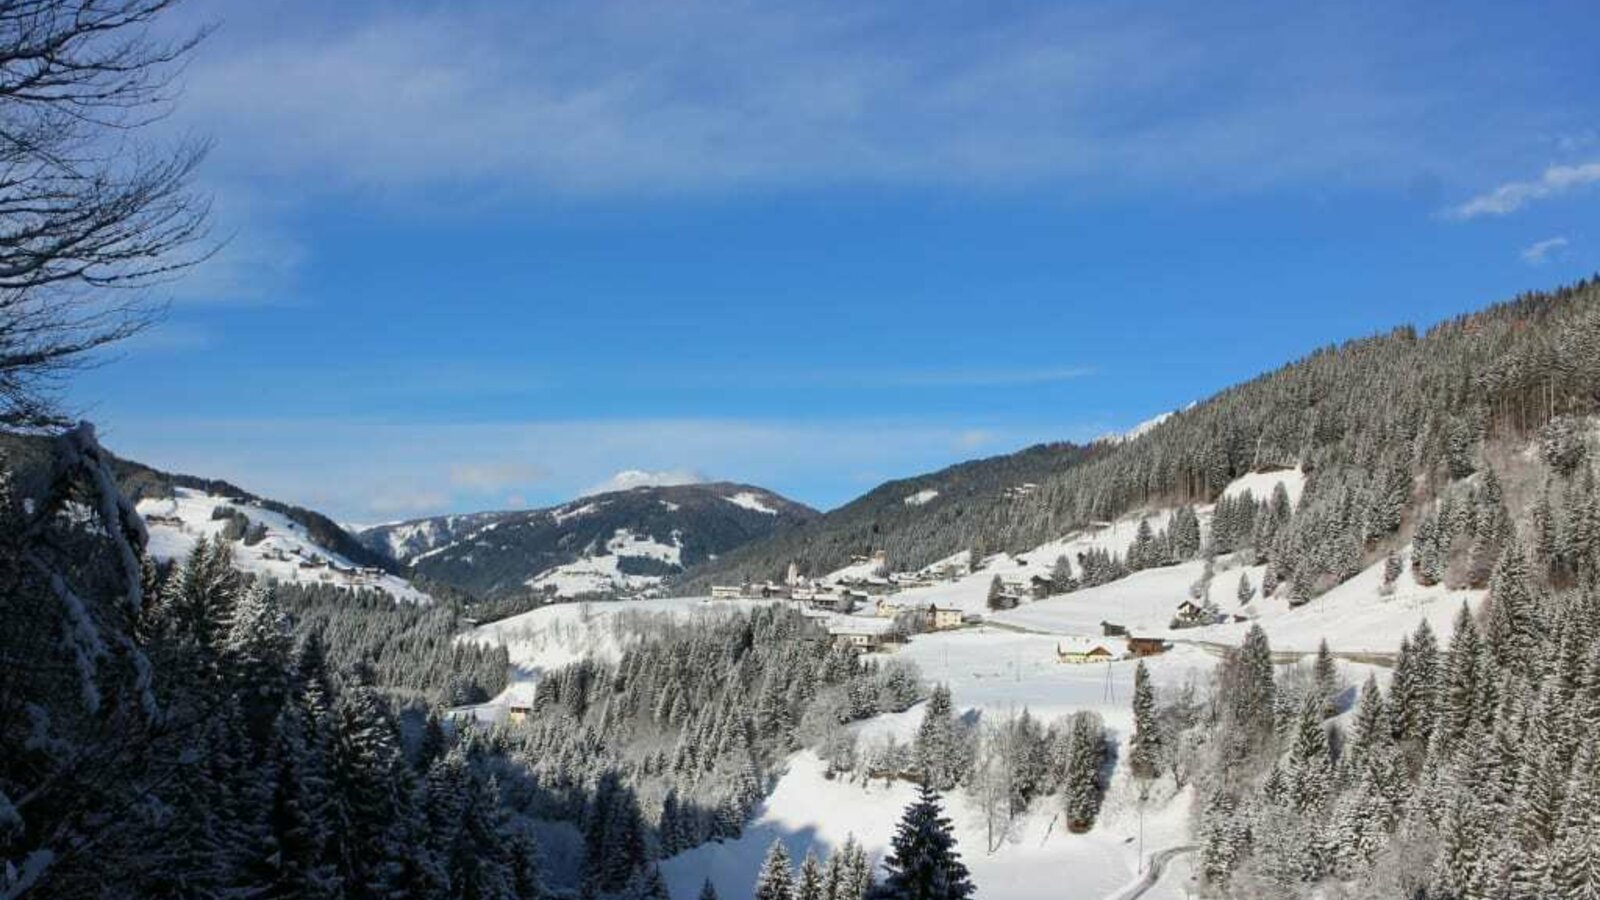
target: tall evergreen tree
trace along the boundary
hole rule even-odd
[[[885,879],[871,894],[876,900],[962,900],[974,896],[975,888],[956,850],[950,820],[943,815],[938,793],[928,784],[919,787],[919,796],[906,810],[891,841],[891,853],[884,859]]]
[[[763,862],[754,891],[754,900],[796,900],[794,877],[788,852],[780,840],[774,840],[769,847]]]
[[[1149,779],[1158,775],[1162,741],[1156,716],[1154,689],[1145,662],[1141,660],[1136,664],[1133,699],[1134,732],[1131,741],[1129,759],[1130,771],[1136,778]]]

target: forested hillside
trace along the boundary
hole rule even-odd
[[[842,566],[851,555],[886,548],[893,568],[913,568],[978,545],[994,550],[1022,551],[1073,531],[1141,508],[1211,502],[1230,481],[1252,471],[1300,466],[1309,477],[1292,525],[1260,551],[1305,596],[1350,577],[1385,547],[1394,547],[1422,501],[1439,496],[1448,483],[1477,473],[1520,520],[1537,499],[1523,478],[1526,461],[1516,455],[1528,440],[1543,437],[1560,466],[1569,467],[1600,398],[1600,282],[1592,279],[1555,291],[1534,293],[1435,325],[1420,335],[1412,326],[1326,348],[1176,413],[1131,440],[1028,450],[886,485],[802,529],[747,547],[691,574],[677,589],[693,593],[718,580],[776,577],[791,559],[817,574]],[[1494,558],[1491,552],[1470,579],[1481,585]],[[906,502],[924,489],[942,492],[924,503]]]

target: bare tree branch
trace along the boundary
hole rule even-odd
[[[193,190],[193,176],[210,145],[193,139],[168,148],[140,140],[140,130],[168,114],[184,59],[206,32],[166,41],[150,28],[177,0],[0,0],[0,426],[38,427],[64,424],[54,401],[60,377],[85,365],[93,351],[131,336],[150,325],[159,310],[145,299],[150,287],[206,258],[209,204]]]

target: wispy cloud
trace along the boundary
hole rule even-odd
[[[363,505],[365,511],[380,515],[421,515],[437,511],[445,507],[450,499],[446,494],[433,490],[405,490],[385,489],[366,497]]]
[[[497,492],[510,487],[523,486],[536,482],[548,474],[544,468],[535,464],[519,462],[481,463],[457,464],[450,467],[449,480],[452,485],[484,493]]]
[[[1508,182],[1447,210],[1446,217],[1457,220],[1468,220],[1485,216],[1502,216],[1516,211],[1533,202],[1562,194],[1600,181],[1600,161],[1575,165],[1557,165],[1548,167],[1537,179]]]
[[[186,122],[218,134],[220,167],[294,178],[302,189],[316,183],[380,189],[473,184],[501,194],[530,187],[565,193],[655,192],[847,183],[1011,184],[1068,179],[1089,190],[1113,184],[1252,185],[1294,178],[1410,177],[1459,155],[1440,152],[1453,130],[1421,117],[1436,90],[1417,75],[1422,49],[1397,46],[1390,22],[1349,18],[1334,35],[1323,21],[1265,7],[1246,14],[1180,6],[1141,14],[1123,6],[1014,8],[1006,16],[958,4],[910,13],[902,4],[729,4],[691,0],[665,7],[600,1],[541,4],[536,12],[468,2],[443,7],[378,5],[362,16],[283,15],[233,7],[237,22],[195,64],[182,110]],[[1238,77],[1246,59],[1253,77]]]
[[[1568,246],[1569,242],[1565,236],[1558,236],[1536,242],[1526,247],[1520,252],[1520,256],[1523,261],[1534,266],[1542,265],[1555,255]]]
[[[957,435],[954,446],[963,450],[972,450],[985,445],[993,441],[995,437],[993,433],[986,429],[968,429]]]

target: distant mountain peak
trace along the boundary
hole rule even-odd
[[[560,505],[541,509],[440,516],[373,527],[358,534],[364,545],[411,567],[416,573],[486,597],[504,596],[532,590],[567,597],[590,595],[639,595],[653,591],[664,579],[743,545],[811,520],[817,512],[768,490],[739,483],[698,481],[666,484],[633,483],[607,492],[586,494]]]

